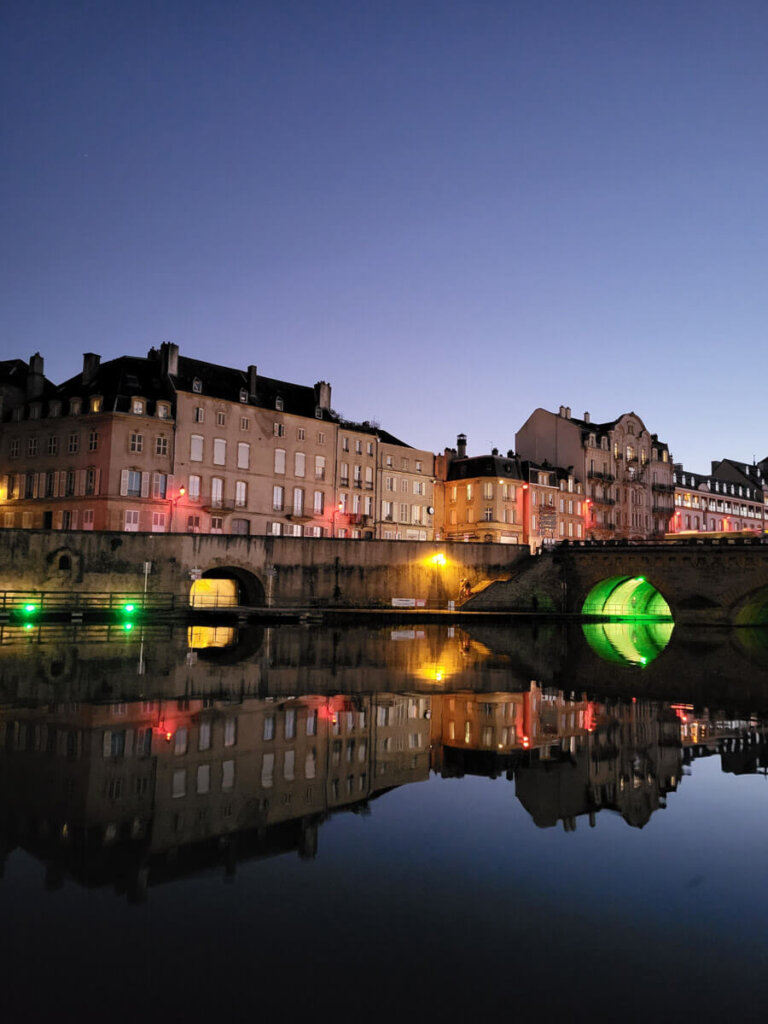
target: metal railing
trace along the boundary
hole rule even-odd
[[[172,610],[176,604],[173,593],[133,592],[116,591],[107,593],[67,591],[28,591],[2,590],[0,594],[0,611],[27,611],[36,613],[47,612],[81,610],[120,610],[131,604],[134,611],[153,610]]]

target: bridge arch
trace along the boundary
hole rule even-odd
[[[594,584],[586,596],[581,610],[582,614],[626,618],[637,618],[641,617],[665,619],[672,619],[672,614],[669,604],[660,591],[644,576],[614,575]]]
[[[201,578],[193,583],[190,592],[190,606],[201,610],[241,606],[258,607],[266,605],[266,597],[264,587],[260,579],[252,571],[236,566],[218,566],[206,570],[201,574]]]
[[[745,595],[734,607],[731,618],[732,623],[737,626],[763,626],[768,625],[768,584],[765,584]]]
[[[671,620],[651,619],[636,619],[624,621],[615,621],[587,622],[582,624],[582,631],[589,645],[601,659],[609,662],[643,668],[654,661],[668,645],[675,625]]]

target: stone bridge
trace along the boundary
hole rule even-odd
[[[670,615],[676,624],[768,625],[768,544],[757,539],[728,542],[668,542],[656,544],[563,545],[535,557],[517,546],[463,543],[366,541],[269,537],[60,531],[0,530],[0,591],[142,592],[145,566],[149,562],[148,593],[171,593],[178,608],[187,606],[196,579],[230,581],[236,606],[286,608],[385,608],[396,598],[405,606],[442,610],[459,597],[461,580],[468,580],[476,594],[463,606],[469,611],[501,611],[612,615]]]
[[[601,615],[669,614],[676,624],[768,625],[768,542],[738,539],[731,542],[696,541],[629,544],[591,544],[558,546],[552,554],[545,554],[519,566],[509,582],[499,582],[474,598],[467,607],[475,610],[517,608],[526,577],[538,580],[532,591],[538,609]]]

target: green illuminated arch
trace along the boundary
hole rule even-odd
[[[600,582],[591,589],[585,600],[581,614],[604,616],[625,619],[646,618],[671,620],[671,610],[663,595],[644,577],[615,576]]]
[[[674,626],[671,619],[663,620],[636,619],[632,621],[585,623],[582,627],[585,637],[592,648],[603,660],[628,665],[644,667],[654,660],[669,643]]]

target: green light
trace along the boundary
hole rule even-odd
[[[644,577],[630,577],[614,576],[606,579],[595,585],[587,596],[582,609],[582,614],[606,616],[613,618],[652,618],[671,619],[671,609],[661,593]]]
[[[24,625],[24,629],[28,631],[33,629],[34,628],[32,624],[28,623]]]
[[[646,667],[657,658],[668,644],[675,625],[670,621],[635,620],[622,622],[599,622],[583,623],[582,628],[585,637],[590,646],[601,659],[610,662],[642,668]]]
[[[644,583],[646,582],[646,578],[641,576],[635,578],[635,582],[640,583]]]
[[[125,623],[123,627],[125,631],[131,631],[134,627],[132,623]]]
[[[124,605],[124,611],[128,613],[132,613],[135,609],[135,605],[131,603]]]
[[[37,610],[37,606],[33,604],[25,604],[23,610],[28,614],[34,614]]]

